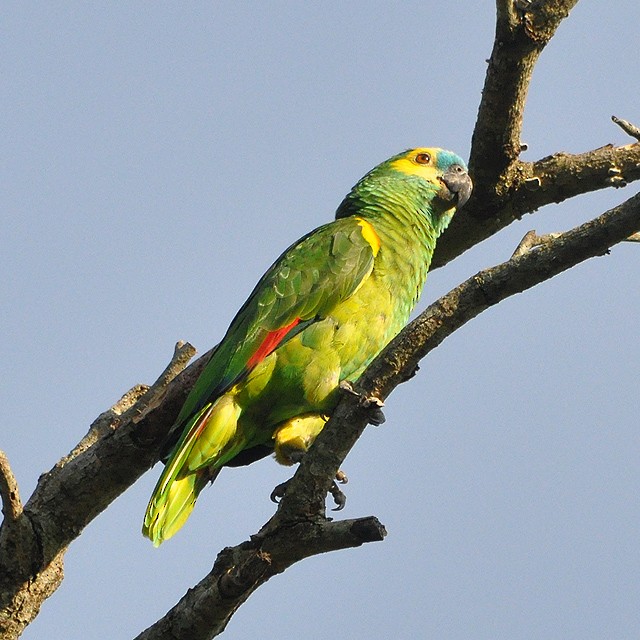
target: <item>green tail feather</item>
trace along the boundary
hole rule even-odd
[[[238,453],[244,447],[244,440],[237,435],[237,419],[240,411],[230,396],[223,396],[214,404],[206,405],[187,425],[183,435],[173,452],[156,485],[145,514],[142,531],[157,547],[177,532],[183,525],[192,511],[199,493],[209,481],[213,481],[218,474],[223,464]]]
[[[215,479],[221,469],[216,469],[211,472],[207,469],[203,469],[175,479],[168,484],[163,492],[158,495],[154,494],[149,504],[146,512],[142,531],[153,543],[156,547],[174,535],[183,525],[192,511],[199,493],[209,481]]]

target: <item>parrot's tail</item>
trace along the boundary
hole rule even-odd
[[[142,531],[144,535],[150,539],[156,547],[176,533],[184,524],[194,508],[196,500],[200,492],[209,481],[213,481],[220,471],[220,467],[211,471],[205,468],[180,478],[174,479],[167,487],[164,493],[159,496],[154,495],[149,503],[145,517]]]
[[[216,478],[222,466],[242,449],[245,443],[239,432],[237,425],[240,410],[232,397],[224,395],[213,404],[208,404],[189,421],[181,438],[169,459],[152,495],[145,514],[142,530],[143,534],[157,546],[175,534],[183,525],[192,511],[199,493],[208,483]]]

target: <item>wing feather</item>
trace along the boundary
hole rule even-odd
[[[265,357],[285,341],[319,319],[325,317],[336,305],[354,293],[372,272],[375,251],[364,236],[357,219],[352,217],[338,220],[318,228],[287,249],[266,272],[233,320],[225,336],[214,352],[183,406],[178,421],[184,422],[235,384]]]

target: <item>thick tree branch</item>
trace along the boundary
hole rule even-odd
[[[474,180],[474,198],[490,205],[494,200],[503,197],[503,189],[508,186],[509,180],[505,176],[512,164],[516,162],[521,150],[520,136],[527,93],[535,64],[542,51],[577,0],[545,1],[536,1],[528,3],[517,3],[512,0],[498,0],[495,40],[490,58],[477,120],[472,139],[469,167]]]
[[[218,557],[212,571],[158,622],[138,636],[138,640],[152,640],[169,637],[179,640],[211,638],[221,633],[236,610],[260,585],[295,562],[319,553],[382,539],[385,530],[374,517],[334,523],[325,519],[324,506],[328,488],[348,453],[366,427],[370,415],[361,398],[373,396],[385,399],[395,387],[415,375],[419,361],[456,330],[485,310],[506,298],[541,283],[589,258],[606,254],[611,246],[626,239],[640,227],[640,193],[626,202],[593,220],[565,233],[551,234],[531,243],[528,251],[523,250],[506,262],[476,274],[434,303],[404,330],[374,361],[359,380],[357,387],[361,395],[346,394],[292,479],[276,513],[251,540],[224,550]]]
[[[197,640],[205,640],[221,633],[236,610],[254,591],[271,577],[281,572],[299,560],[321,553],[359,546],[367,542],[381,541],[387,533],[376,517],[334,522],[326,520],[293,522],[286,526],[275,529],[268,535],[259,535],[237,546],[223,550],[219,555],[210,573],[193,588],[162,618],[138,636],[136,640],[158,640],[166,638]]]
[[[608,146],[578,155],[560,153],[533,163],[518,161],[522,146],[520,139],[525,102],[534,67],[540,54],[570,10],[577,4],[577,0],[497,0],[496,32],[473,136],[469,162],[470,172],[474,181],[474,192],[462,215],[457,215],[436,250],[431,269],[438,268],[521,217],[548,203],[559,202],[576,195],[612,186],[622,186],[640,177],[640,144],[618,147]],[[615,117],[615,122],[634,138],[637,127]]]
[[[177,377],[193,352],[193,347],[179,343],[170,364],[153,386],[137,385],[110,409],[99,416],[81,442],[48,472],[42,475],[15,526],[9,527],[6,518],[0,531],[0,638],[16,638],[37,614],[42,603],[59,586],[63,576],[63,556],[69,543],[79,535],[85,526],[159,459],[161,448],[190,387],[207,359],[208,353]]]
[[[542,51],[578,0],[549,1],[545,0],[497,0],[496,32],[473,136],[469,162],[470,172],[474,181],[474,192],[462,215],[455,217],[447,233],[439,243],[432,264],[432,269],[442,266],[471,247],[489,237],[523,215],[550,202],[558,202],[577,194],[612,186],[622,186],[622,182],[612,182],[607,171],[613,167],[622,171],[627,182],[638,179],[640,164],[640,146],[634,147],[627,153],[624,147],[604,147],[608,152],[598,150],[576,156],[561,154],[533,163],[519,162],[519,156],[522,150],[521,135],[525,102],[534,67]],[[603,163],[608,163],[603,174],[600,170]],[[590,161],[596,163],[591,171]]]

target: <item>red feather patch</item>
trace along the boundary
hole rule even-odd
[[[266,336],[259,347],[247,363],[247,368],[250,369],[254,367],[275,350],[280,343],[293,327],[294,327],[300,322],[300,318],[296,318],[293,322],[286,326],[271,332]]]

